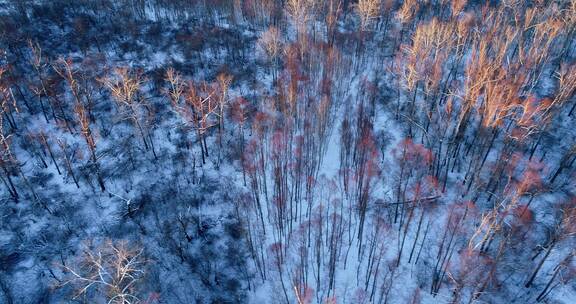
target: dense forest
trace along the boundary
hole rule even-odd
[[[169,304],[206,303],[352,304],[437,303],[576,303],[576,0],[0,0],[0,304],[54,303]]]

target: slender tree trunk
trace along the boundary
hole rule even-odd
[[[552,250],[555,246],[556,244],[556,240],[552,240],[551,244],[549,245],[546,253],[544,256],[537,265],[536,267],[527,281],[524,286],[527,288],[531,286],[537,275],[540,270],[550,254]]]

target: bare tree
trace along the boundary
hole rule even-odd
[[[283,43],[282,41],[281,34],[278,28],[271,26],[267,31],[263,32],[257,43],[258,45],[264,52],[270,61],[272,65],[272,75],[275,82],[277,77],[278,59],[281,52]]]
[[[36,86],[32,87],[32,91],[37,95],[43,115],[46,121],[49,122],[46,108],[43,101],[43,97],[47,97],[48,95],[43,74],[44,74],[46,65],[45,61],[42,54],[42,49],[38,43],[34,43],[30,40],[28,41],[30,49],[32,53],[32,57],[30,62],[35,71],[38,78],[39,84]],[[54,114],[54,111],[51,112]]]
[[[0,114],[0,166],[4,175],[2,178],[3,183],[5,184],[11,196],[14,200],[18,200],[19,195],[14,182],[12,178],[13,172],[14,167],[18,165],[17,161],[14,156],[11,150],[10,146],[11,138],[11,134],[5,133],[3,126],[3,120]]]
[[[63,266],[64,270],[68,275],[69,278],[61,283],[61,286],[72,285],[77,288],[73,298],[87,297],[93,289],[101,290],[108,304],[133,304],[141,302],[138,296],[138,285],[142,280],[145,273],[144,269],[145,263],[143,256],[143,248],[136,246],[130,246],[127,242],[123,241],[115,242],[108,240],[94,249],[84,248],[82,256],[76,264],[72,266]]]
[[[360,29],[362,32],[365,31],[372,22],[379,17],[380,13],[381,4],[381,0],[359,0],[355,7],[356,12],[360,19]]]
[[[233,76],[225,73],[222,73],[217,76],[217,80],[219,91],[219,98],[218,100],[219,112],[218,116],[219,120],[219,127],[222,132],[225,128],[224,121],[224,110],[229,98],[228,94],[229,88],[233,78]]]
[[[151,135],[145,130],[144,119],[148,106],[140,95],[140,89],[144,81],[142,74],[138,71],[132,71],[125,67],[115,68],[115,73],[99,80],[102,83],[110,90],[121,111],[120,115],[123,119],[127,119],[132,122],[139,132],[146,150],[149,150],[151,144],[153,146]],[[155,155],[154,149],[152,150]]]

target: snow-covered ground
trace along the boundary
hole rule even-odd
[[[4,104],[2,127],[18,165],[2,175],[0,235],[0,303],[106,303],[108,286],[94,287],[74,298],[82,282],[67,283],[71,268],[85,270],[85,252],[98,252],[108,239],[144,249],[144,274],[134,288],[140,303],[410,303],[572,303],[576,301],[573,254],[576,220],[559,207],[574,205],[574,162],[567,151],[575,145],[574,116],[568,114],[570,105],[556,112],[536,145],[537,132],[524,142],[509,140],[512,119],[497,127],[503,131],[480,130],[482,115],[472,115],[456,149],[455,123],[463,106],[464,67],[455,68],[455,78],[446,82],[451,108],[441,99],[429,113],[427,103],[438,97],[421,89],[410,90],[398,66],[411,64],[399,55],[412,44],[409,30],[394,18],[379,21],[370,32],[359,34],[353,8],[346,8],[339,20],[334,41],[331,45],[320,13],[302,41],[293,16],[284,15],[277,24],[283,48],[274,67],[259,41],[271,21],[249,15],[259,1],[230,1],[229,5],[186,6],[158,1],[133,1],[95,5],[39,2],[28,8],[29,22],[13,29],[42,48],[42,80],[29,63],[33,54],[25,39],[14,39],[4,30],[0,48],[8,50],[1,66],[11,66],[22,79],[11,84],[18,111]],[[188,85],[215,99],[220,94],[217,75],[224,73],[234,76],[227,94],[224,129],[219,130],[217,111],[208,118],[213,125],[205,130],[207,156],[203,151],[194,120],[180,112],[170,101],[165,71],[172,66]],[[140,131],[102,82],[117,67],[127,67],[144,75],[138,95]],[[96,148],[96,166],[75,114],[71,86],[55,73],[59,58],[71,58]],[[558,95],[554,60],[549,61],[535,90],[539,98]],[[56,79],[51,97],[33,94],[44,79]],[[249,103],[240,124],[234,103],[242,97]],[[40,106],[57,107],[61,99],[63,112],[44,116]],[[0,2],[0,12],[12,26],[9,16],[18,16]],[[11,177],[20,196],[17,202],[10,191],[7,177]],[[574,52],[570,49],[560,60],[574,64]],[[536,268],[541,267],[530,287],[524,287]],[[446,79],[453,57],[440,69]],[[566,168],[553,183],[552,177],[562,163]],[[434,14],[422,11],[422,25]],[[71,132],[62,124],[66,118],[73,122]],[[103,176],[106,189],[101,191],[97,176]],[[465,52],[462,62],[469,62],[473,52]],[[122,23],[108,21],[128,14]],[[470,12],[481,9],[475,4],[469,4]]]

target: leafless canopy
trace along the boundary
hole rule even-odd
[[[143,248],[137,247],[130,247],[127,242],[122,241],[118,242],[107,241],[103,244],[92,250],[87,248],[83,251],[83,255],[75,266],[63,266],[69,277],[62,285],[72,285],[76,287],[76,291],[75,298],[87,296],[91,291],[96,289],[102,292],[106,299],[108,304],[128,304],[139,303],[140,299],[137,295],[137,285],[142,280],[144,273],[144,267]]]

